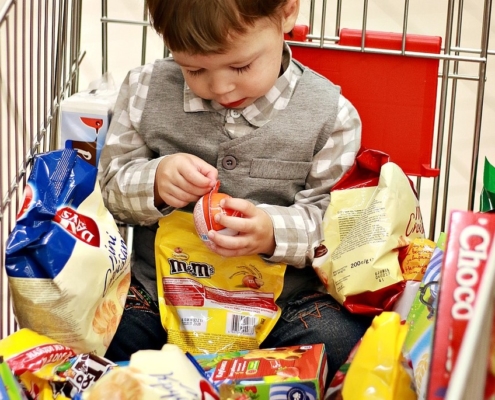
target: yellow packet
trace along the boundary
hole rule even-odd
[[[118,365],[98,355],[89,353],[77,354],[70,348],[46,336],[37,333],[25,327],[4,339],[0,340],[0,353],[8,364],[10,369],[18,378],[25,390],[27,398],[35,400],[62,400],[71,399],[91,386],[102,376]]]
[[[401,324],[400,314],[393,312],[383,312],[374,318],[371,325],[365,333],[347,373],[343,387],[343,399],[348,400],[364,400],[369,399],[392,400],[413,400],[417,398],[410,376],[402,363],[402,348],[408,329],[408,324]]]
[[[55,393],[50,383],[57,382],[63,382],[65,379],[58,377],[54,372],[57,366],[65,362],[70,358],[75,356],[75,352],[70,348],[32,330],[24,328],[1,340],[0,341],[0,351],[13,373],[17,376],[31,397],[38,400],[51,399],[61,400],[70,398],[61,393]]]
[[[275,303],[282,291],[286,264],[267,263],[260,256],[223,257],[211,251],[200,239],[195,229],[192,214],[181,211],[175,211],[160,220],[155,242],[155,255],[156,261],[159,305],[162,324],[168,333],[168,343],[176,344],[184,351],[193,354],[205,354],[258,348],[274,326],[280,316],[280,309]]]
[[[414,238],[406,249],[406,254],[401,264],[402,273],[405,280],[410,281],[416,281],[420,282],[423,278],[433,252],[436,246],[435,242],[426,238]]]

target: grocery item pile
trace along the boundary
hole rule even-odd
[[[478,290],[487,271],[494,268],[495,218],[492,205],[492,181],[486,179],[481,212],[453,211],[447,230],[434,241],[424,238],[424,229],[414,188],[399,167],[377,152],[361,152],[353,169],[337,184],[324,220],[325,239],[315,251],[314,268],[330,294],[352,313],[374,316],[372,324],[334,377],[327,376],[327,352],[322,343],[267,349],[258,348],[280,315],[276,301],[281,291],[285,266],[251,258],[227,265],[207,247],[192,214],[177,210],[167,217],[167,229],[159,229],[160,246],[156,247],[159,282],[160,315],[171,340],[160,350],[145,350],[134,353],[129,362],[115,363],[103,357],[120,321],[130,281],[130,262],[126,245],[110,215],[102,203],[94,166],[84,160],[76,149],[63,149],[37,156],[26,187],[24,204],[7,244],[6,263],[14,309],[20,329],[0,342],[0,399],[220,399],[444,399],[447,393],[469,323],[476,310]],[[483,372],[477,378],[482,400],[495,397],[494,349],[490,348],[485,360],[479,360]],[[200,205],[204,224],[213,212],[224,212],[212,195]],[[183,322],[207,306],[212,321],[192,321],[188,328]],[[215,268],[226,274],[210,275]],[[489,349],[490,337],[483,344]]]

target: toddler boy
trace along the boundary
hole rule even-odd
[[[355,108],[341,95],[339,87],[292,59],[283,35],[292,31],[298,15],[300,0],[147,0],[152,24],[174,56],[130,70],[122,86],[100,161],[100,181],[107,207],[118,220],[135,225],[134,242],[133,279],[125,312],[106,356],[116,361],[128,359],[132,353],[141,349],[160,349],[167,339],[158,313],[154,248],[154,240],[158,219],[178,208],[190,208],[220,180],[221,191],[231,196],[222,206],[242,212],[243,218],[220,215],[217,222],[240,233],[236,236],[227,236],[210,231],[209,236],[217,253],[226,257],[259,254],[267,260],[288,264],[283,291],[277,302],[282,309],[282,316],[261,346],[266,348],[303,344],[325,343],[329,359],[329,372],[331,378],[369,325],[370,319],[350,314],[325,292],[311,265],[315,250],[323,239],[322,217],[330,201],[330,190],[353,163],[360,145],[361,123]]]

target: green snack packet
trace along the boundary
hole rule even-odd
[[[483,186],[480,197],[480,212],[495,212],[495,167],[490,163],[486,157],[485,158],[483,180]]]

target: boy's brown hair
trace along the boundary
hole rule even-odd
[[[193,54],[221,53],[227,50],[235,35],[242,34],[259,19],[268,17],[276,23],[281,9],[286,4],[288,0],[146,0],[153,28],[162,36],[167,46],[171,51],[186,52]]]

